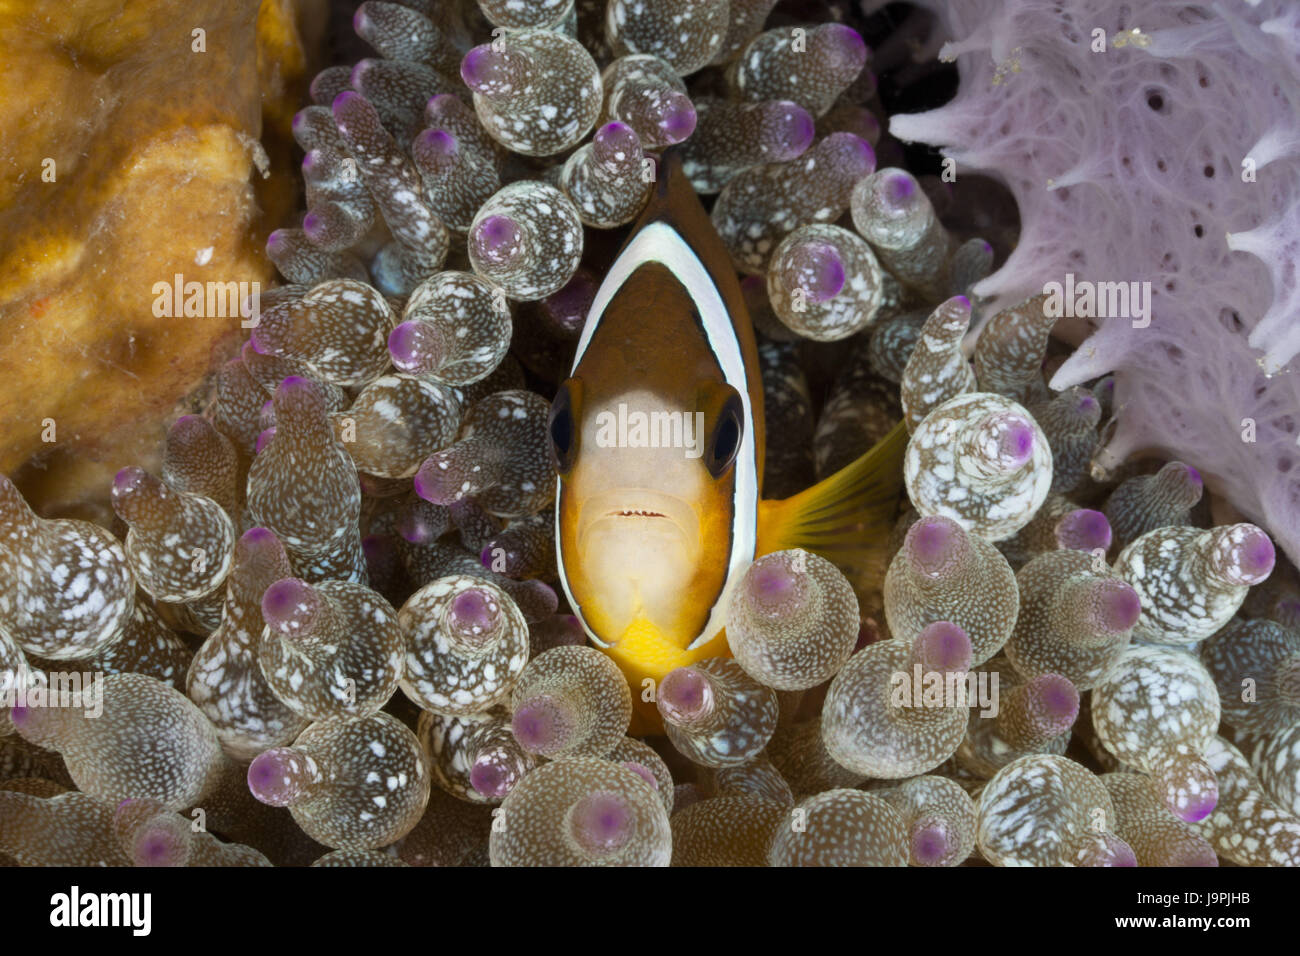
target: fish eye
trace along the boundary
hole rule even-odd
[[[708,441],[704,462],[712,477],[717,478],[724,474],[732,465],[738,453],[743,435],[743,406],[739,394],[733,392],[724,404]]]
[[[561,386],[552,404],[548,425],[548,432],[553,463],[558,473],[564,474],[572,468],[577,449],[577,431],[574,410],[574,397],[570,381],[566,381]]]

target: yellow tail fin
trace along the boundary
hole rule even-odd
[[[897,513],[899,496],[903,489],[902,462],[909,436],[904,424],[900,422],[871,450],[827,479],[787,499],[760,503],[757,555],[798,547],[819,554],[837,565],[847,576],[861,599],[880,588],[886,566],[888,541]]]

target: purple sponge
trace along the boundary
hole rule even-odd
[[[1245,515],[1271,530],[1293,560],[1300,561],[1300,393],[1300,276],[1293,265],[1300,252],[1300,140],[1294,118],[1300,110],[1300,10],[1289,0],[1207,5],[1177,2],[1134,4],[1119,0],[1077,0],[1064,6],[1048,0],[919,1],[937,13],[949,38],[939,57],[956,60],[962,83],[955,100],[934,111],[893,117],[889,130],[902,140],[934,143],[956,162],[956,173],[981,171],[1005,181],[1018,202],[1022,223],[1021,240],[1003,267],[973,287],[986,316],[1042,292],[1048,282],[1150,282],[1149,325],[1131,315],[1091,319],[1088,342],[1055,373],[1050,385],[1059,390],[1114,372],[1117,422],[1100,462],[1114,465],[1135,451],[1154,451],[1192,464]]]

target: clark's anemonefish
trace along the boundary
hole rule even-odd
[[[552,452],[560,479],[556,512],[558,563],[562,587],[590,638],[617,662],[629,679],[642,731],[659,727],[658,713],[642,694],[645,677],[657,682],[675,668],[728,653],[724,630],[729,590],[758,556],[796,546],[820,553],[840,566],[858,586],[884,574],[884,549],[902,484],[901,461],[907,437],[901,423],[871,451],[823,482],[782,502],[761,500],[764,433],[762,386],[753,332],[730,257],[682,170],[675,149],[664,153],[655,193],[597,292],[577,347],[573,368],[554,400],[549,424]]]

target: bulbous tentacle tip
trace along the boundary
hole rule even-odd
[[[887,215],[902,216],[911,211],[915,205],[920,194],[920,187],[915,177],[901,169],[892,168],[881,172],[875,184],[875,190],[881,212]]]
[[[321,215],[314,212],[308,212],[304,217],[302,221],[302,229],[309,239],[314,242],[320,242],[324,237],[325,233],[324,228],[325,224]]]
[[[820,29],[819,34],[825,33],[828,39],[828,51],[833,55],[837,55],[848,63],[858,62],[860,67],[865,64],[868,53],[867,45],[863,37],[856,29],[844,24],[830,23]]]
[[[810,241],[801,244],[793,253],[791,264],[799,277],[808,283],[805,291],[809,299],[816,303],[829,301],[839,294],[843,288],[846,280],[845,264],[838,250],[831,244],[818,241]]]
[[[1025,689],[1032,702],[1029,708],[1038,732],[1043,738],[1054,737],[1064,733],[1072,727],[1078,716],[1080,704],[1080,694],[1075,684],[1066,677],[1056,674],[1041,674],[1026,682]]]
[[[569,815],[569,828],[571,837],[588,855],[599,857],[616,852],[625,846],[632,837],[635,826],[634,814],[626,798],[616,793],[602,791],[584,796],[571,809]]]
[[[1110,849],[1110,855],[1106,862],[1100,862],[1099,866],[1138,866],[1138,857],[1130,845],[1117,838]]]
[[[1119,633],[1130,630],[1136,623],[1141,613],[1141,599],[1135,589],[1122,580],[1108,578],[1100,580],[1095,584],[1099,625],[1110,632]]]
[[[1077,687],[1064,676],[1053,674],[1044,674],[1031,679],[1035,691],[1043,705],[1044,712],[1068,722],[1072,722],[1078,713],[1080,698]]]
[[[15,704],[8,712],[9,718],[14,727],[21,732],[26,727],[30,727],[32,710],[23,704]]]
[[[274,532],[265,527],[258,526],[249,529],[239,538],[239,544],[245,549],[252,549],[261,550],[269,548],[280,548],[280,543]]]
[[[1112,531],[1109,521],[1102,512],[1089,509],[1076,509],[1063,516],[1058,522],[1055,529],[1055,536],[1059,547],[1063,549],[1090,551],[1097,549],[1105,551],[1110,548],[1112,541]]]
[[[504,56],[493,49],[492,44],[482,44],[469,50],[461,61],[460,76],[467,86],[476,93],[490,92],[495,81],[500,80],[504,65]]]
[[[853,184],[873,174],[876,169],[877,159],[875,149],[868,140],[852,132],[846,131],[839,131],[829,135],[816,148],[838,167],[842,167],[844,178]]]
[[[413,157],[422,168],[442,168],[459,152],[459,143],[454,134],[446,130],[437,128],[430,128],[418,133],[412,145]]]
[[[966,631],[957,625],[946,621],[937,621],[926,626],[914,640],[912,651],[913,662],[920,664],[924,672],[943,673],[963,673],[970,669],[973,651],[970,639]]]
[[[188,835],[185,831],[175,826],[169,826],[166,821],[158,821],[141,825],[129,849],[129,855],[137,867],[171,867],[182,866],[188,858],[190,850]]]
[[[512,773],[495,755],[490,753],[480,755],[471,767],[469,777],[471,785],[477,793],[489,799],[502,799],[509,793],[517,779],[517,775]]]
[[[682,142],[690,137],[697,125],[698,117],[694,106],[686,95],[673,90],[664,97],[663,109],[656,125],[670,145]]]
[[[290,376],[283,379],[277,386],[272,399],[277,425],[283,425],[290,419],[309,420],[323,420],[327,410],[325,394],[321,387],[311,379],[299,376]]]
[[[437,467],[437,462],[432,458],[423,464],[413,479],[413,488],[417,495],[422,499],[428,502],[441,505],[449,503],[455,499],[444,496],[440,474]]]
[[[128,466],[119,470],[115,475],[112,490],[112,494],[115,501],[129,497],[144,491],[149,485],[150,476],[144,469],[137,466]]]
[[[1276,552],[1271,538],[1259,528],[1251,532],[1243,551],[1242,566],[1245,574],[1261,582],[1271,573],[1276,561]]]
[[[1213,792],[1198,794],[1185,800],[1178,801],[1170,808],[1179,819],[1189,823],[1195,823],[1205,819],[1212,813],[1218,801],[1217,786]]]
[[[933,515],[922,518],[915,522],[905,535],[905,546],[912,563],[921,573],[931,577],[939,577],[954,556],[956,550],[964,539],[964,534],[958,523],[944,516]]]
[[[366,75],[374,69],[374,61],[369,58],[363,58],[353,65],[349,81],[351,86],[359,90],[364,89],[365,79]]]
[[[1267,580],[1276,562],[1276,551],[1270,536],[1259,527],[1252,524],[1243,523],[1219,528],[1215,530],[1210,559],[1212,565],[1221,577],[1236,586],[1253,586]]]
[[[470,587],[457,594],[449,604],[445,613],[444,623],[453,634],[463,639],[472,640],[493,633],[501,622],[502,609],[489,592],[482,588]]]
[[[671,723],[687,723],[698,719],[708,713],[712,706],[712,689],[706,676],[694,667],[680,667],[668,673],[661,682],[656,697],[657,707],[664,719]]]
[[[569,734],[569,723],[566,710],[560,701],[549,695],[540,695],[524,702],[514,710],[511,723],[512,732],[519,744],[529,752],[543,754],[556,751],[562,747]]]
[[[287,229],[276,229],[269,234],[266,243],[266,250],[269,256],[274,257],[288,253],[291,248],[291,232]]]
[[[600,127],[592,136],[590,159],[605,171],[606,176],[626,177],[630,169],[640,162],[643,152],[641,139],[633,128],[619,121],[612,121]]]
[[[787,561],[775,556],[768,556],[758,561],[746,578],[745,595],[757,610],[769,613],[778,613],[799,597],[802,574]]]
[[[1018,416],[1008,415],[1000,420],[1000,429],[997,440],[997,459],[1009,469],[1017,469],[1026,463],[1032,455],[1034,446],[1035,428],[1033,424]]]
[[[257,438],[255,446],[255,455],[260,455],[267,446],[274,440],[277,430],[274,426],[260,432]]]
[[[347,87],[349,72],[349,68],[343,65],[324,68],[314,76],[309,85],[309,93],[313,105],[328,107],[333,98],[343,89]]]
[[[168,497],[168,489],[161,481],[143,469],[135,466],[129,466],[120,470],[115,476],[110,495],[111,504],[116,514],[129,525],[135,526],[141,523],[156,524],[158,520],[158,512],[154,510],[157,503]]]
[[[455,135],[446,129],[436,128],[427,128],[417,135],[417,142],[424,148],[436,152],[450,155],[456,152],[459,147],[459,143]]]
[[[337,119],[357,109],[370,105],[361,93],[354,90],[344,90],[337,95],[332,102],[331,109]]]
[[[416,372],[425,368],[436,367],[440,359],[442,343],[435,329],[427,323],[419,320],[410,320],[401,323],[390,332],[387,344],[391,360],[399,370],[407,372]]]
[[[954,852],[956,842],[949,828],[944,821],[931,817],[918,819],[913,825],[910,836],[911,854],[918,864],[925,866],[935,866],[940,864]]]
[[[620,146],[625,144],[632,145],[638,145],[639,141],[633,129],[625,123],[615,120],[602,125],[593,135],[593,142],[599,142],[604,145]]]
[[[266,623],[272,630],[285,635],[301,633],[308,628],[319,611],[322,602],[318,593],[306,582],[297,578],[284,578],[270,585],[264,593],[261,604],[263,617]]]
[[[298,798],[301,792],[297,782],[302,772],[302,757],[288,748],[273,748],[258,755],[250,764],[247,774],[247,783],[250,791],[257,800],[268,805],[278,807],[288,806]]]
[[[507,215],[496,214],[485,217],[472,227],[469,239],[477,255],[484,261],[493,265],[504,265],[514,260],[520,253],[524,232],[520,225]]]
[[[776,111],[778,122],[776,127],[778,134],[774,146],[777,161],[784,161],[795,158],[805,152],[812,143],[815,136],[815,123],[811,114],[800,105],[792,101],[777,101],[772,108]]]

